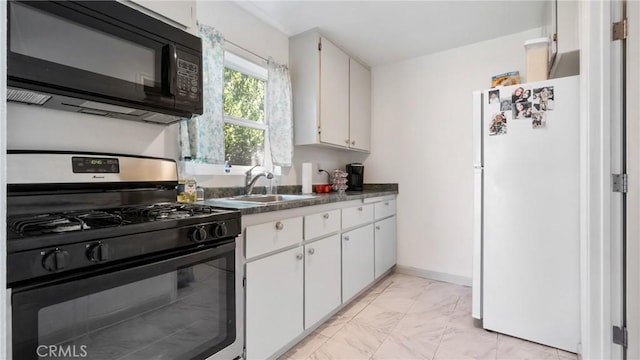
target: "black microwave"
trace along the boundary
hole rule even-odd
[[[7,63],[8,79],[7,100],[50,108],[125,119],[167,124],[202,113],[203,105],[202,42],[199,38],[116,1],[8,1],[8,20]]]

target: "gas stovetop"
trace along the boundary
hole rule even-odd
[[[9,238],[28,237],[80,231],[88,231],[97,229],[121,227],[136,224],[141,224],[160,221],[188,219],[198,217],[202,220],[207,217],[215,216],[216,214],[229,213],[228,210],[217,209],[210,206],[191,204],[167,203],[154,204],[102,210],[77,211],[9,216],[7,220],[8,229],[15,235]]]

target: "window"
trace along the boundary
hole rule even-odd
[[[225,148],[225,159],[230,161],[234,165],[265,165],[265,158],[267,143],[267,134],[268,130],[265,118],[265,100],[267,73],[266,68],[247,60],[227,51],[225,55],[225,63],[224,78],[225,82],[223,95]]]

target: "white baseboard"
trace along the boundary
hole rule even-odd
[[[434,271],[427,270],[408,266],[396,265],[396,272],[408,275],[411,275],[433,280],[451,283],[453,284],[467,286],[472,287],[472,278],[456,275]]]

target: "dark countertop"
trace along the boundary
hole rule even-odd
[[[224,198],[214,198],[208,199],[199,203],[225,208],[235,209],[240,211],[242,215],[246,215],[285,210],[302,207],[318,205],[346,201],[358,200],[367,198],[398,194],[398,184],[364,184],[364,191],[348,191],[343,194],[339,194],[335,192],[319,194],[314,193],[315,197],[296,200],[285,201],[274,203],[252,203],[244,201],[225,200]]]

